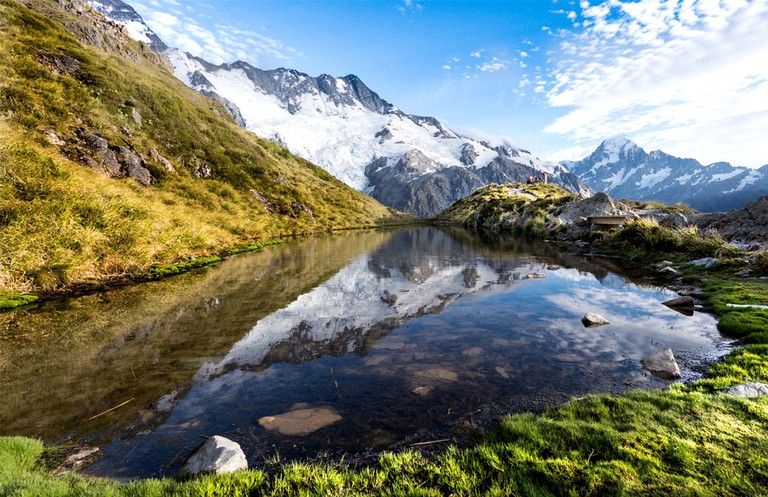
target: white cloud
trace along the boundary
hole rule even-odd
[[[583,0],[580,4],[585,28],[579,32],[563,32],[558,59],[551,69],[546,95],[549,105],[568,109],[566,113],[546,127],[545,131],[567,136],[577,148],[615,134],[619,129],[639,140],[673,154],[696,158],[705,163],[726,159],[738,165],[759,166],[768,163],[764,134],[768,124],[768,40],[764,33],[768,22],[768,0],[641,0],[637,1],[609,0],[593,3]]]
[[[486,142],[495,147],[498,146],[507,146],[518,149],[522,148],[519,142],[512,138],[491,133],[477,128],[467,127],[460,127],[452,126],[452,129],[461,135],[481,142]]]
[[[477,66],[477,70],[478,69],[483,72],[497,72],[506,69],[507,66],[505,62],[493,56],[493,58]]]
[[[483,50],[480,50],[470,53],[470,57],[478,58],[482,57],[482,54]]]
[[[194,19],[177,11],[173,14],[139,3],[132,4],[143,18],[148,26],[165,42],[170,46],[203,58],[215,64],[234,61],[240,59],[256,65],[275,64],[289,62],[302,54],[297,50],[279,41],[252,30],[243,29],[233,26],[218,24],[211,28],[204,27]],[[178,1],[169,1],[164,4],[178,7]]]

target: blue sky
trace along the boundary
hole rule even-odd
[[[648,150],[657,149],[709,163],[721,160],[754,168],[768,163],[768,0],[498,0],[494,1],[400,0],[222,0],[212,1],[172,0],[128,0],[165,42],[218,64],[241,59],[263,69],[290,67],[314,76],[356,74],[374,91],[407,113],[436,116],[451,128],[504,137],[547,160],[581,159],[605,138],[623,133]]]

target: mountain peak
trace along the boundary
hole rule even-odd
[[[609,151],[619,151],[638,147],[639,146],[635,143],[625,135],[617,135],[604,140],[601,144],[599,148]]]

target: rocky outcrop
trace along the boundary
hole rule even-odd
[[[144,159],[125,146],[113,146],[104,138],[94,133],[81,130],[78,134],[84,149],[80,157],[81,161],[90,167],[111,177],[130,177],[143,186],[149,186],[152,182],[150,171],[146,168]]]
[[[730,241],[739,243],[750,249],[768,249],[768,196],[764,196],[741,209],[725,213],[715,213],[702,215],[695,220],[695,223],[701,231],[715,231],[726,239]]]
[[[203,473],[222,474],[235,472],[248,469],[248,465],[246,457],[239,444],[229,439],[219,436],[213,436],[206,441],[184,464],[181,470],[182,474],[194,475]]]
[[[572,239],[579,239],[586,238],[591,231],[589,217],[612,216],[623,216],[629,218],[635,218],[639,217],[628,204],[614,200],[605,193],[600,192],[591,197],[568,203],[558,208],[552,213],[552,217],[565,227],[564,237]]]

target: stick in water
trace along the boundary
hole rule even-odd
[[[132,401],[136,399],[135,398],[131,398],[118,405],[104,411],[98,414],[93,416],[86,421],[89,421],[95,419],[101,416],[119,408]]]

